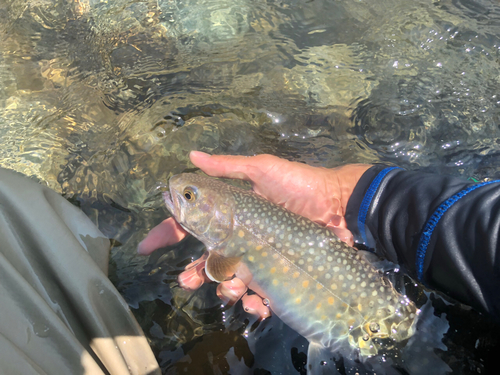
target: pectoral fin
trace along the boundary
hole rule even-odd
[[[205,273],[211,280],[216,282],[220,282],[224,281],[233,276],[236,270],[237,266],[241,259],[241,257],[226,257],[220,254],[215,251],[210,251],[208,258],[206,262]]]

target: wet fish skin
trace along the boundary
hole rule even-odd
[[[418,311],[414,304],[395,290],[391,283],[355,250],[340,240],[330,231],[309,220],[270,202],[250,191],[240,189],[211,178],[195,174],[180,174],[172,177],[169,182],[171,192],[164,195],[167,207],[179,223],[189,232],[205,244],[209,253],[205,270],[211,279],[219,282],[233,275],[239,263],[244,263],[269,300],[272,311],[288,325],[306,338],[317,347],[349,354],[355,351],[365,357],[376,355],[380,348],[380,340],[384,339],[388,342],[401,342],[412,336]],[[184,196],[186,191],[193,193],[195,198],[192,202]]]

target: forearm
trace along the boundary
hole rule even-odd
[[[455,298],[500,318],[500,301],[497,290],[500,286],[500,262],[498,248],[498,233],[500,229],[500,183],[474,184],[459,178],[393,169],[378,164],[367,171],[359,181],[347,206],[346,218],[348,227],[353,233],[356,241],[363,244],[404,267],[407,272],[429,286],[446,292]]]

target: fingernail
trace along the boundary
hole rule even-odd
[[[147,255],[143,249],[142,246],[143,248],[143,241],[142,241],[138,244],[137,249],[137,254],[142,255]]]
[[[199,151],[194,151],[194,150],[190,152],[190,157],[205,158],[207,158],[211,156],[212,155]]]

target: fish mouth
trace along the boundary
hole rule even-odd
[[[173,198],[170,192],[168,191],[166,191],[162,194],[164,202],[167,208],[174,217],[175,217],[175,208]]]

